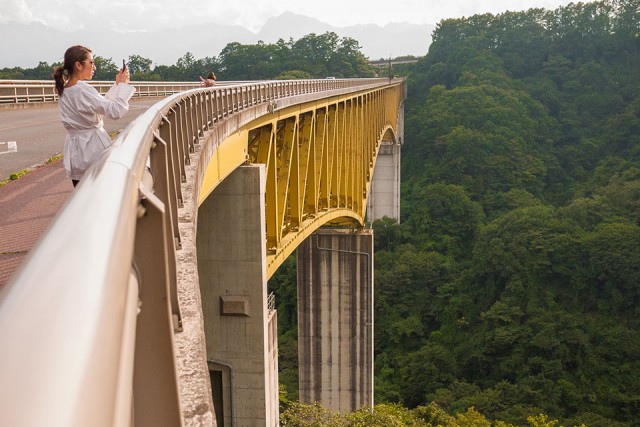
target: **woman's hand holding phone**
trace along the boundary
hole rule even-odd
[[[130,79],[129,69],[128,68],[126,63],[124,59],[123,60],[123,66],[119,73],[116,76],[116,83],[129,83]]]

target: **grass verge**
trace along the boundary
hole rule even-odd
[[[12,181],[16,180],[32,171],[39,166],[38,166],[21,170],[21,171],[10,174],[9,178],[4,180],[0,181],[0,188]],[[63,154],[58,154],[46,160],[43,165],[51,163],[63,157]]]

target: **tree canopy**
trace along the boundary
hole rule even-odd
[[[127,58],[132,80],[173,81],[197,81],[199,75],[203,76],[214,70],[219,80],[256,80],[279,79],[317,78],[334,77],[339,78],[370,77],[376,75],[377,69],[369,65],[357,40],[347,37],[339,37],[335,32],[327,32],[319,35],[309,34],[298,40],[291,39],[287,41],[280,39],[274,44],[267,44],[261,41],[256,44],[246,45],[236,42],[228,43],[218,55],[199,59],[189,52],[177,59],[174,65],[153,65],[153,60],[136,54],[131,55]],[[0,79],[51,79],[53,66],[61,64],[49,64],[41,61],[38,66],[32,69],[25,69],[18,67],[0,69]],[[113,80],[119,68],[112,59],[95,56],[97,70],[94,79],[99,80]]]
[[[404,69],[408,77],[402,169],[401,225],[387,219],[375,222],[375,401],[399,403],[413,411],[435,404],[448,417],[468,416],[472,407],[487,418],[471,425],[499,425],[496,420],[513,425],[587,425],[593,427],[636,427],[640,410],[640,36],[640,2],[636,0],[607,0],[588,3],[573,3],[555,10],[535,9],[444,20],[437,25],[427,56]],[[291,302],[284,294],[295,285],[280,284],[278,297]],[[387,425],[425,425],[407,422]]]

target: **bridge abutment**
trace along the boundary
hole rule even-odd
[[[276,427],[279,419],[276,312],[268,308],[267,295],[265,210],[265,173],[264,164],[239,167],[227,177],[201,205],[198,214],[197,248],[199,277],[202,299],[207,355],[211,375],[215,409],[219,427],[245,426]]]
[[[299,400],[304,403],[320,402],[324,407],[343,413],[354,411],[365,405],[373,405],[373,230],[321,229],[309,237],[297,248],[298,300]]]

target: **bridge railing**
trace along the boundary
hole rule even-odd
[[[0,80],[0,105],[5,104],[23,104],[49,102],[55,102],[58,98],[53,80]],[[158,82],[134,81],[133,84],[137,90],[133,97],[167,96],[179,92],[199,87],[199,82]],[[113,81],[87,81],[101,93],[106,93],[113,84]]]
[[[340,91],[356,91],[388,85],[388,79],[354,79],[259,82],[236,86],[195,89],[175,94],[155,104],[128,126],[117,138],[113,145],[87,173],[68,201],[0,295],[0,379],[0,425],[41,426],[183,426],[173,335],[182,330],[182,317],[177,297],[178,284],[181,279],[176,260],[183,244],[178,214],[191,218],[198,213],[193,199],[198,183],[186,182],[192,154],[207,132],[228,133],[238,113],[264,114],[275,109],[280,100],[292,96],[317,93],[318,98],[331,96]]]

